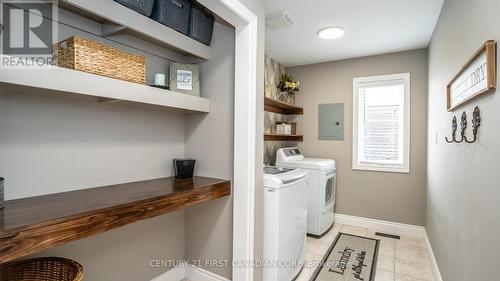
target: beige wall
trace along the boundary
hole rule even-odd
[[[500,0],[446,0],[431,42],[429,53],[429,103],[428,155],[427,230],[444,281],[482,281],[499,280],[497,260],[500,243],[498,236],[500,229],[500,175],[499,171],[500,145],[500,96],[498,92],[475,99],[470,103],[450,113],[446,111],[445,98],[446,85],[464,64],[485,41],[491,39],[500,40]],[[450,125],[454,114],[458,119],[463,111],[467,111],[469,126],[474,106],[480,106],[482,120],[477,144],[447,144],[443,138],[451,134]],[[468,128],[467,134],[471,134],[472,129]]]
[[[298,130],[304,134],[304,142],[299,145],[305,155],[311,157],[331,158],[336,160],[338,177],[336,213],[365,217],[423,226],[425,219],[426,148],[427,90],[427,50],[418,50],[405,52],[295,67],[286,69],[301,82],[301,90],[296,95],[296,104],[304,107],[304,115],[298,118]],[[410,174],[389,173],[352,170],[352,110],[353,78],[358,77],[398,73],[411,72],[411,143]],[[318,103],[345,103],[345,141],[318,141]]]

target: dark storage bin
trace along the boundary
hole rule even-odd
[[[148,17],[150,16],[152,11],[155,0],[114,0],[114,1],[123,5],[131,9]]]
[[[191,12],[189,27],[189,31],[188,35],[192,38],[207,45],[210,45],[213,31],[214,19],[211,15],[206,15],[203,11],[197,7],[192,7]]]
[[[191,3],[186,0],[156,0],[154,6],[151,18],[182,33],[187,35],[188,31],[190,13],[191,9]]]

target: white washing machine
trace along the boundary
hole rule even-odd
[[[285,169],[273,167],[266,167],[264,170],[264,177],[263,181],[264,189],[263,258],[263,281],[289,281],[294,279],[300,271],[304,263],[305,257],[305,247],[307,224],[307,195],[308,173],[300,169]]]
[[[308,212],[307,233],[316,236],[322,236],[333,225],[334,219],[334,212],[336,189],[336,170],[335,161],[331,159],[309,158],[305,158],[296,146],[291,148],[282,148],[277,151],[276,166],[287,168],[300,168],[308,172],[310,177],[308,191]]]

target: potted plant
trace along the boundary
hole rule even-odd
[[[291,99],[290,94],[294,94],[295,92],[299,91],[300,81],[294,79],[290,74],[286,73],[281,76],[281,80],[278,86],[279,91],[277,94],[276,99],[283,102],[288,103],[290,103]]]

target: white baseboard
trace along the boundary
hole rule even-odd
[[[185,278],[191,281],[230,281],[230,280],[221,276],[204,269],[195,266],[190,264],[175,267],[151,280],[152,281],[181,281]]]
[[[434,276],[434,280],[437,281],[443,281],[437,262],[434,255],[432,247],[430,243],[430,241],[426,232],[425,236],[425,240],[427,249],[430,256],[432,269],[433,269]]]
[[[424,238],[425,239],[427,248],[430,255],[432,265],[435,278],[436,281],[443,281],[431,246],[425,228],[421,226],[417,226],[373,219],[340,214],[335,214],[335,223],[359,227],[369,228],[377,231],[400,235],[405,235]],[[191,281],[230,281],[230,280],[207,270],[190,264],[176,267],[155,278],[150,281],[180,281],[185,278]]]
[[[392,222],[360,217],[353,216],[341,214],[335,214],[335,223],[359,227],[368,228],[378,231],[392,234],[403,235],[418,237],[423,238],[425,241],[427,249],[431,259],[431,264],[434,276],[435,281],[443,281],[439,270],[438,265],[433,252],[427,233],[424,227],[406,224]]]
[[[392,222],[360,217],[341,214],[335,214],[335,223],[343,224],[353,226],[367,228],[375,230],[381,232],[389,233],[390,234],[405,235],[424,238],[426,235],[425,228],[421,226],[418,226],[406,224]]]
[[[186,267],[184,266],[177,266],[151,280],[152,281],[179,281],[183,280],[186,276]]]
[[[214,273],[202,268],[194,266],[195,265],[188,265],[186,269],[186,277],[184,277],[190,281],[230,281],[230,280]]]

